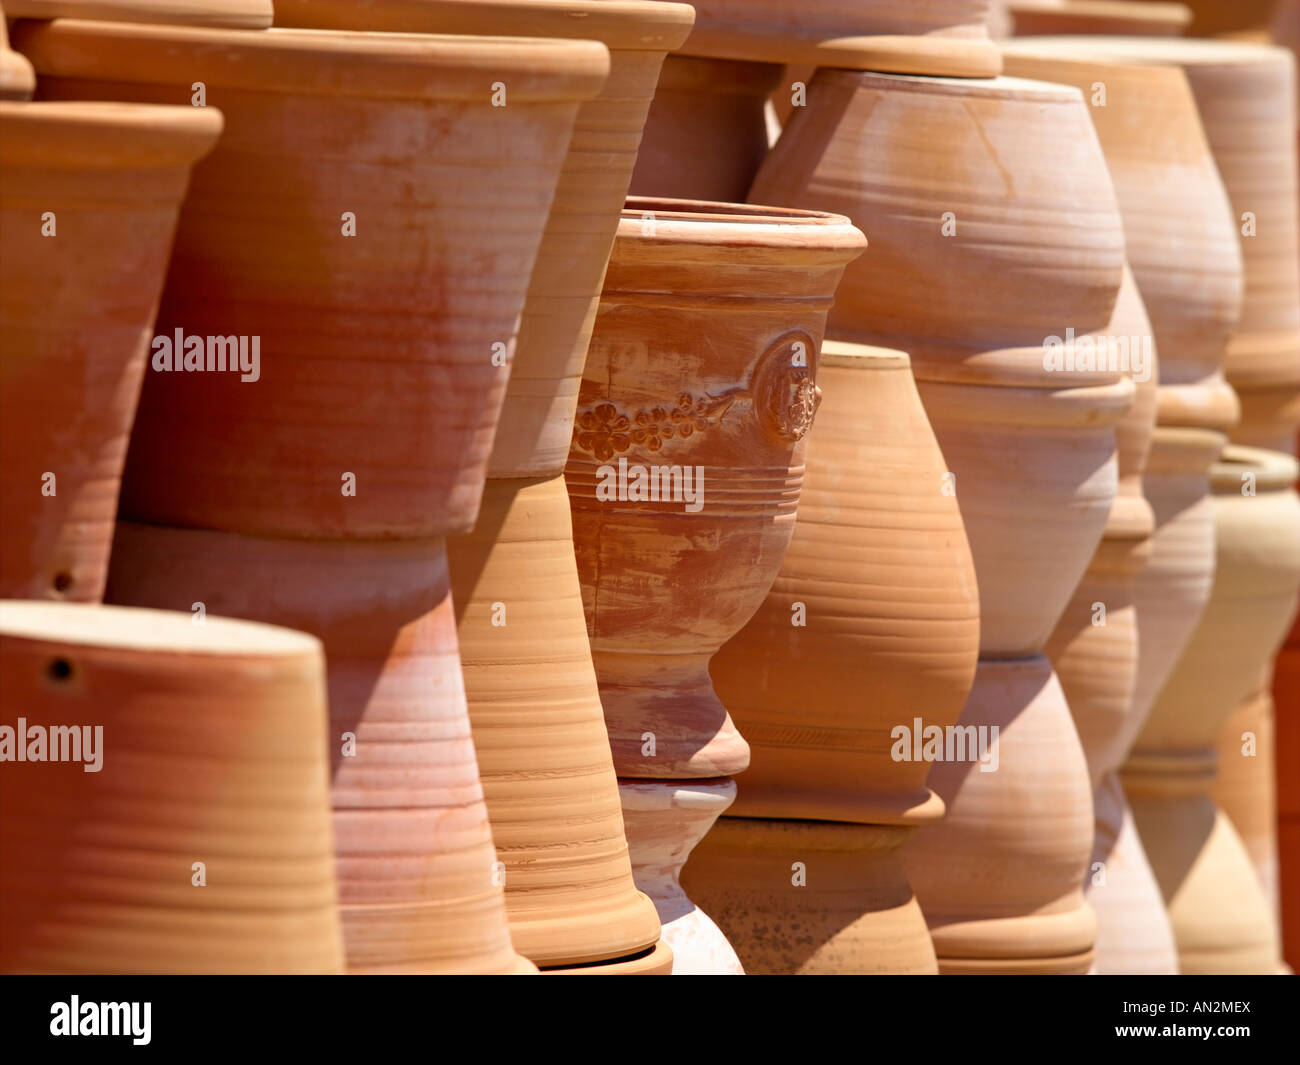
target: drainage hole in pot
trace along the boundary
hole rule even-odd
[[[74,671],[71,662],[65,658],[55,658],[48,663],[46,671],[50,680],[60,684],[68,682],[71,678]]]
[[[73,585],[73,578],[72,574],[62,570],[53,577],[53,586],[56,591],[61,592],[65,592]]]

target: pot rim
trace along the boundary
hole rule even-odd
[[[533,38],[575,38],[599,41],[611,49],[634,51],[670,51],[682,46],[695,22],[695,9],[688,4],[645,0],[375,0],[360,6],[353,0],[280,0],[275,6],[275,26],[447,35],[523,36]]]
[[[58,169],[103,171],[147,167],[189,166],[213,148],[225,124],[219,109],[157,104],[98,101],[50,101],[30,102],[0,101],[0,159],[7,168],[21,166],[45,171]]]
[[[79,648],[112,649],[124,655],[140,653],[252,658],[319,656],[323,662],[323,645],[317,637],[282,626],[208,615],[201,626],[194,624],[191,614],[146,608],[66,602],[0,599],[0,639],[68,648],[70,653]]]
[[[818,360],[818,368],[839,367],[848,369],[882,371],[887,370],[911,370],[911,358],[907,352],[890,348],[856,343],[827,337],[823,342]]]
[[[592,98],[602,89],[609,73],[609,50],[596,40],[430,35],[282,28],[251,31],[58,19],[52,22],[19,22],[13,29],[14,46],[30,60],[39,75],[182,86],[188,96],[192,82],[255,91],[334,96],[477,101],[489,106],[495,81],[507,84],[507,101],[572,102]]]
[[[159,23],[220,28],[264,29],[272,25],[273,7],[271,0],[5,0],[5,17],[13,19],[26,18],[48,20],[59,18],[81,18],[99,21],[137,23]]]
[[[1045,57],[1052,57],[1099,60],[1108,59],[1137,65],[1187,67],[1247,66],[1270,61],[1280,63],[1291,61],[1290,49],[1277,45],[1207,38],[1100,35],[1044,35],[1007,40],[1003,45],[1003,51],[1012,54],[1045,53]]]
[[[1255,474],[1257,491],[1284,492],[1293,488],[1300,477],[1300,461],[1285,453],[1230,443],[1223,448],[1222,452],[1210,469],[1211,484],[1215,494],[1237,495],[1241,488],[1241,474],[1247,472]]]
[[[1007,99],[1029,104],[1056,103],[1074,105],[1083,103],[1083,94],[1076,87],[1053,82],[1005,75],[989,78],[961,78],[827,68],[817,70],[816,79],[850,80],[862,88],[914,93],[922,95],[940,95],[989,99]]]

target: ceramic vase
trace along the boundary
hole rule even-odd
[[[903,863],[934,936],[940,971],[1086,971],[1096,926],[1080,891],[1091,843],[1088,812],[1072,812],[1066,829],[1014,813],[1043,771],[1037,759],[1053,765],[1050,786],[1067,795],[1089,795],[1086,766],[1061,692],[1041,651],[1098,545],[1117,490],[1115,424],[1134,401],[1134,385],[1116,364],[1047,358],[1065,353],[1064,339],[1102,334],[1110,323],[1123,272],[1123,241],[1115,195],[1083,100],[1076,90],[1015,79],[968,80],[905,77],[820,69],[757,178],[751,196],[846,214],[871,234],[872,268],[850,265],[829,322],[834,337],[908,350],[922,402],[947,464],[943,490],[955,495],[972,553],[979,591],[981,665],[959,724],[963,736],[986,736],[985,751],[1002,751],[998,772],[973,771],[974,760],[940,748],[929,783],[950,808],[946,822],[922,829],[903,851]],[[1038,861],[1023,896],[1001,900],[971,884],[1000,881],[1031,855]],[[957,847],[980,872],[956,877],[944,868],[944,856]],[[996,744],[993,727],[1010,731],[1016,742]]]
[[[823,401],[807,446],[805,478],[792,542],[773,587],[752,620],[715,655],[710,669],[716,689],[749,742],[752,763],[739,780],[740,798],[731,814],[754,820],[708,836],[691,861],[690,880],[753,972],[935,972],[935,961],[924,919],[903,874],[897,851],[913,828],[942,816],[942,804],[925,785],[929,763],[896,758],[898,730],[955,724],[972,682],[978,650],[978,592],[956,498],[944,492],[945,463],[921,405],[906,353],[826,341],[817,362]],[[845,854],[820,853],[810,892],[792,892],[789,875],[736,884],[738,847],[754,846],[748,857],[779,864],[778,840],[844,841]],[[798,957],[764,943],[766,918],[795,904],[801,910],[824,900],[831,869],[847,883],[861,870],[863,881],[834,902],[834,914],[852,923],[852,935],[840,936],[841,923],[808,921],[802,932],[830,937],[805,939]],[[819,828],[810,821],[850,822]],[[800,851],[784,863],[809,860]]]
[[[260,33],[60,22],[23,28],[24,48],[41,73],[43,93],[186,100],[196,79],[227,116],[227,136],[194,183],[180,223],[159,323],[160,336],[220,334],[260,341],[260,364],[233,371],[150,373],[132,441],[112,583],[115,600],[190,609],[195,600],[240,616],[291,623],[322,636],[329,654],[336,827],[348,968],[354,972],[507,972],[533,969],[511,947],[496,859],[473,752],[451,603],[444,537],[473,526],[507,380],[493,353],[510,350],[579,105],[599,90],[608,71],[608,52],[600,43],[275,29]],[[503,86],[507,107],[493,107],[494,81]]]
[[[1057,672],[1088,762],[1095,805],[1096,833],[1084,891],[1099,920],[1095,973],[1177,973],[1177,959],[1172,933],[1160,894],[1136,833],[1117,773],[1142,723],[1133,713],[1138,666],[1138,638],[1135,581],[1149,561],[1155,516],[1141,489],[1155,421],[1158,373],[1155,345],[1150,343],[1150,357],[1135,378],[1137,397],[1117,427],[1119,487],[1099,548],[1044,650]],[[1149,342],[1153,332],[1131,272],[1127,270],[1112,324],[1112,333]]]
[[[339,973],[344,966],[329,809],[324,663],[320,642],[300,632],[213,617],[196,626],[190,615],[79,604],[0,601],[0,745],[7,763],[0,775],[0,972],[107,974]]]
[[[541,966],[572,966],[640,953],[655,944],[660,927],[651,902],[634,890],[615,777],[588,642],[573,552],[571,521],[562,472],[571,439],[578,389],[605,271],[647,112],[665,53],[683,42],[694,18],[689,7],[661,2],[556,4],[546,0],[353,4],[288,1],[277,6],[277,23],[335,29],[506,34],[524,37],[563,37],[575,34],[575,5],[581,16],[581,34],[607,45],[612,71],[600,94],[580,107],[531,279],[513,357],[499,372],[509,377],[478,521],[473,531],[449,541],[448,552],[471,724],[495,843],[504,868],[507,907],[516,948]]]
[[[1209,794],[1216,774],[1218,736],[1236,705],[1247,695],[1280,642],[1295,609],[1300,582],[1300,500],[1294,490],[1298,467],[1289,455],[1230,445],[1211,469],[1211,506],[1216,536],[1216,567],[1211,594],[1198,626],[1160,694],[1123,772],[1136,821],[1170,912],[1184,973],[1271,973],[1279,963],[1279,946],[1273,914],[1239,834]],[[1253,757],[1256,743],[1246,736],[1239,737],[1239,757]]]
[[[0,597],[96,602],[102,599],[122,472],[177,217],[195,161],[212,149],[223,126],[218,111],[137,105],[0,102],[0,157],[4,170],[0,217],[5,237],[0,248],[0,451],[6,456],[0,486]]]
[[[10,48],[4,10],[0,7],[0,100],[30,100],[35,86],[35,75],[30,63],[22,56]]]
[[[828,308],[846,263],[862,252],[865,239],[846,219],[830,215],[738,205],[633,199],[620,222],[583,379],[566,476],[587,626],[617,773],[642,810],[671,806],[684,782],[721,779],[745,769],[750,754],[708,677],[709,658],[753,615],[773,581],[789,541],[802,482],[804,439],[817,409],[816,360]],[[709,967],[730,950],[703,920],[681,912],[688,901],[664,889],[661,873],[657,890],[665,922],[684,922],[670,933],[687,969]],[[649,839],[650,852],[638,857],[636,840],[652,830],[641,816],[629,828],[634,864],[644,866],[670,844]],[[671,849],[679,865],[701,830],[683,818]]]

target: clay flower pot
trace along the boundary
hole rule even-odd
[[[497,868],[469,730],[443,537],[473,526],[507,379],[492,353],[510,350],[579,105],[600,89],[608,68],[608,50],[594,42],[270,30],[260,34],[61,22],[23,32],[46,92],[173,98],[200,80],[227,105],[228,146],[197,179],[180,226],[159,331],[261,336],[262,373],[151,373],[122,502],[124,525],[114,563],[114,597],[179,606],[220,600],[227,613],[292,623],[322,636],[331,659],[334,789],[349,970],[368,972],[506,972],[533,968],[511,950]],[[507,106],[493,107],[494,81],[503,84]]]
[[[637,884],[653,900],[663,925],[663,936],[674,952],[674,975],[744,975],[744,970],[734,950],[717,926],[684,892],[680,883],[681,869],[693,849],[735,799],[736,783],[726,778],[717,780],[671,782],[620,781],[619,788],[629,845],[635,858],[633,869]]]
[[[35,75],[30,63],[22,56],[10,48],[9,44],[4,10],[0,7],[0,100],[27,100],[31,98],[35,85]]]
[[[936,970],[934,949],[928,937],[913,934],[920,913],[899,866],[899,848],[909,829],[822,822],[722,817],[697,848],[682,873],[683,888],[717,919],[750,975],[928,974]]]
[[[1081,891],[1093,839],[1093,812],[1087,769],[1062,692],[1048,658],[1043,656],[999,661],[981,659],[960,724],[988,730],[991,772],[973,759],[936,761],[928,782],[948,808],[944,820],[921,830],[902,851],[904,869],[928,921],[942,973],[1086,973],[1091,966],[1098,924]]]
[[[803,472],[804,438],[820,401],[814,376],[825,316],[846,264],[866,247],[862,235],[843,217],[791,210],[631,198],[619,227],[583,380],[571,453],[566,468],[583,601],[617,771],[621,777],[699,778],[743,771],[750,755],[709,681],[708,660],[755,613],[774,579],[792,532]]]
[[[639,2],[556,4],[550,0],[382,2],[368,5],[287,1],[277,6],[278,24],[406,32],[500,33],[524,37],[583,36],[600,40],[610,51],[611,75],[598,96],[581,104],[538,253],[510,366],[498,372],[510,375],[476,529],[450,541],[448,548],[469,710],[495,843],[502,861],[512,934],[517,949],[542,966],[575,965],[635,954],[655,944],[659,927],[652,904],[634,891],[611,756],[588,641],[573,553],[570,513],[562,473],[570,442],[580,380],[605,271],[647,112],[665,52],[683,42],[694,16],[684,5]]]
[[[0,747],[6,763],[0,773],[0,971],[8,973],[338,973],[344,967],[328,799],[324,662],[320,642],[300,632],[210,617],[197,626],[191,615],[84,605],[0,601]]]
[[[1053,34],[1127,34],[1145,36],[1180,36],[1192,21],[1192,12],[1181,3],[1153,2],[1146,0],[1008,0],[1006,6],[1012,18],[1014,34],[1018,36]]]
[[[716,690],[751,747],[751,763],[741,781],[732,816],[793,818],[883,824],[920,824],[942,815],[942,807],[925,785],[929,763],[893,760],[891,730],[919,718],[942,727],[956,723],[973,680],[979,640],[979,603],[975,575],[956,497],[942,492],[947,467],[923,410],[905,353],[827,341],[819,354],[817,379],[824,396],[806,451],[804,480],[793,537],[775,582],[758,612],[714,657],[710,670]]]
[[[1119,487],[1100,546],[1044,650],[1055,667],[1088,761],[1096,814],[1096,835],[1084,891],[1099,920],[1095,973],[1177,973],[1177,954],[1164,905],[1132,821],[1117,773],[1143,722],[1135,715],[1139,652],[1135,580],[1149,562],[1155,519],[1142,487],[1156,415],[1157,374],[1154,355],[1146,380],[1138,383],[1135,403],[1117,426]],[[1152,329],[1131,272],[1126,272],[1111,329],[1116,335],[1150,337]]]
[[[1125,768],[1124,779],[1141,835],[1169,908],[1184,973],[1273,972],[1280,958],[1273,914],[1239,836],[1208,793],[1216,772],[1218,737],[1227,718],[1249,692],[1279,644],[1295,610],[1300,582],[1300,500],[1294,490],[1298,467],[1289,455],[1229,445],[1212,468],[1212,510],[1217,540],[1216,568],[1211,595],[1202,617],[1161,694]]]
[[[66,18],[114,22],[170,24],[198,27],[220,27],[255,30],[268,28],[272,23],[272,0],[5,0],[8,17],[46,20]]]
[[[6,466],[0,486],[0,597],[92,601],[102,598],[120,482],[169,253],[192,164],[211,149],[223,126],[220,113],[189,108],[83,103],[0,103],[0,158],[5,172],[0,197],[0,295],[0,447]]]

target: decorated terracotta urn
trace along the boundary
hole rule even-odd
[[[562,473],[570,442],[580,382],[604,276],[647,113],[665,53],[683,42],[694,17],[682,4],[596,0],[577,4],[549,0],[383,2],[366,5],[289,0],[276,7],[277,24],[335,29],[506,34],[524,37],[562,37],[577,34],[602,41],[610,51],[610,75],[600,93],[580,107],[536,260],[513,353],[494,362],[507,384],[480,514],[473,531],[449,540],[448,553],[470,717],[516,948],[539,965],[550,967],[604,962],[653,948],[660,930],[653,906],[633,885],[612,759],[592,663],[574,557],[569,504]]]
[[[0,484],[0,597],[96,602],[102,599],[122,472],[180,206],[194,162],[211,150],[223,126],[219,111],[144,105],[4,102],[0,104],[0,160],[5,174],[0,189],[0,307],[0,451],[5,456]]]
[[[444,538],[474,525],[507,380],[493,353],[510,352],[579,105],[600,90],[608,71],[608,52],[600,43],[275,29],[257,33],[62,22],[23,28],[23,48],[38,68],[45,94],[189,100],[196,80],[227,115],[227,137],[196,179],[182,216],[130,457],[111,583],[113,600],[286,622],[322,637],[329,660],[333,795],[348,968],[354,972],[511,972],[534,968],[512,949],[503,902],[504,872],[494,851],[467,715]],[[653,927],[632,936],[638,947],[656,942]]]
[[[783,67],[809,70],[818,66],[961,77],[991,77],[1001,72],[1000,56],[987,31],[988,0],[824,0],[811,4],[782,0],[699,0],[695,28],[680,52],[665,64],[664,75],[647,124],[644,150],[632,183],[633,193],[721,201],[744,199],[770,143],[765,105],[768,92],[793,80],[782,76]],[[791,103],[804,107],[805,91],[791,84]]]
[[[1261,671],[1277,649],[1296,608],[1300,577],[1300,500],[1294,490],[1298,469],[1295,459],[1279,453],[1229,445],[1211,469],[1212,509],[1216,532],[1217,562],[1211,595],[1200,622],[1159,697],[1123,773],[1138,826],[1170,912],[1184,973],[1272,973],[1280,961],[1275,917],[1240,836],[1210,795],[1219,759],[1219,735],[1236,706],[1250,693]],[[1258,736],[1245,729],[1228,757],[1258,758]]]
[[[78,604],[0,600],[0,854],[0,970],[6,973],[121,974],[339,974],[344,961],[329,805],[324,662],[320,641],[287,629],[210,617],[196,625],[190,614]]]
[[[804,471],[804,441],[818,408],[817,355],[828,309],[846,263],[861,253],[866,241],[846,219],[833,215],[738,205],[633,199],[620,222],[583,379],[566,478],[571,502],[578,571],[599,687],[618,776],[624,781],[659,781],[665,797],[685,781],[723,779],[746,768],[750,752],[712,687],[708,661],[763,603],[790,540]],[[696,920],[676,939],[675,912],[664,909],[665,934],[677,950],[688,934],[705,950],[720,955],[723,946],[703,944]],[[649,819],[635,818],[627,825],[634,867],[646,864],[639,850]],[[664,842],[647,836],[644,845],[661,851]]]
[[[925,921],[903,874],[897,851],[912,829],[942,816],[942,803],[925,785],[931,764],[913,756],[913,734],[955,725],[972,682],[978,650],[979,614],[974,571],[955,496],[945,489],[947,468],[922,407],[906,353],[827,340],[817,362],[823,400],[807,444],[805,477],[792,541],[775,582],[756,614],[716,655],[710,667],[715,687],[751,746],[751,765],[738,781],[740,797],[720,830],[705,838],[687,869],[690,887],[727,933],[750,972],[935,972],[936,964]],[[831,882],[844,888],[858,878],[855,889],[835,898],[833,919],[821,924],[809,917],[805,936],[792,936],[779,953],[766,941],[767,921],[780,911],[812,909],[828,901]],[[784,863],[811,860],[798,846],[810,846],[821,840],[807,891],[794,891],[789,875],[776,877],[785,844],[797,844]],[[763,874],[741,883],[736,862],[741,851],[758,860]]]
[[[922,829],[903,851],[904,866],[931,927],[941,971],[1087,971],[1096,925],[1080,891],[1092,839],[1087,771],[1060,687],[1041,651],[1098,546],[1118,487],[1115,425],[1135,400],[1128,362],[1141,350],[1106,342],[1125,259],[1116,197],[1083,98],[1073,89],[1010,78],[968,80],[908,77],[821,69],[809,87],[807,108],[796,109],[754,184],[752,197],[847,214],[871,235],[871,257],[849,267],[827,327],[836,338],[908,350],[922,403],[946,461],[942,490],[956,497],[980,589],[980,666],[958,727],[964,742],[934,746],[930,785],[949,808],[945,822]],[[1025,808],[1021,799],[1050,763],[1053,789],[1085,800],[1062,827],[1058,806]],[[977,884],[997,882],[1029,862],[1023,894],[998,899]],[[982,737],[986,759],[1000,758],[998,770],[981,769],[967,739]],[[944,863],[955,850],[968,855],[968,875],[954,877]]]

